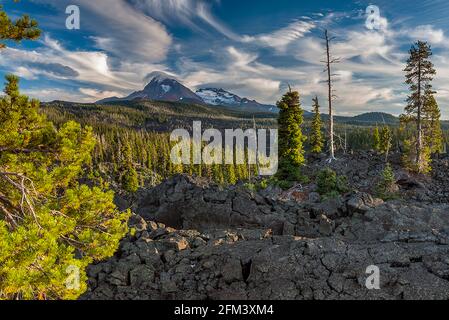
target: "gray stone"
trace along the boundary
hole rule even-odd
[[[223,279],[227,282],[229,283],[235,281],[243,281],[242,268],[240,260],[235,259],[231,259],[223,266],[222,271]]]
[[[378,206],[382,205],[384,202],[383,200],[374,198],[370,195],[366,193],[357,193],[350,196],[349,200],[347,200],[347,207],[350,214],[353,214],[358,213],[363,214],[367,212],[369,210]]]
[[[320,194],[316,192],[312,192],[310,193],[309,194],[308,201],[312,203],[318,203],[320,202],[321,198]]]
[[[129,236],[123,240],[115,256],[88,268],[89,290],[81,299],[269,299],[357,299],[395,300],[400,299],[449,299],[449,205],[397,200],[383,203],[364,193],[354,193],[339,199],[328,200],[323,203],[296,203],[270,195],[263,200],[255,195],[240,194],[233,188],[223,190],[212,184],[182,176],[174,178],[147,192],[137,208],[136,212],[156,212],[170,215],[170,210],[175,210],[179,231],[160,223],[165,221],[146,220],[147,230],[141,230],[140,238]],[[366,168],[358,164],[348,165],[342,160],[330,164],[337,170],[348,175],[351,182],[356,171],[360,184],[375,180],[383,166]],[[373,264],[381,269],[381,290],[366,290],[366,268]],[[356,157],[363,164],[369,164],[373,154]],[[169,194],[182,193],[184,197],[173,202],[168,201]],[[142,220],[134,216],[132,223],[143,227]],[[234,204],[240,212],[233,211]],[[270,213],[260,208],[270,208]]]
[[[131,286],[138,288],[139,288],[143,285],[145,286],[153,282],[155,277],[154,270],[153,268],[147,265],[140,265],[131,270],[130,273],[130,282]]]

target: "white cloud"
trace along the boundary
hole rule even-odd
[[[19,66],[13,73],[18,76],[25,79],[29,80],[33,80],[37,79],[37,77],[33,71],[29,69],[22,66]]]
[[[22,92],[32,98],[38,99],[43,102],[48,102],[57,100],[59,101],[82,102],[86,103],[92,101],[91,97],[84,96],[78,92],[74,92],[68,91],[64,89],[52,88],[41,88],[35,89],[22,90]]]
[[[314,23],[310,21],[295,21],[286,27],[275,31],[271,33],[263,34],[255,36],[244,36],[242,39],[243,42],[254,42],[262,44],[262,45],[272,47],[279,51],[283,52],[287,49],[288,45],[295,41],[303,37],[316,27]]]
[[[95,100],[99,100],[110,97],[120,97],[124,96],[120,93],[113,91],[102,91],[90,88],[80,88],[79,90],[83,95],[91,97],[97,99]]]
[[[241,40],[240,36],[235,33],[211,13],[210,6],[212,2],[220,2],[217,0],[212,1],[200,0],[131,0],[132,4],[147,14],[147,15],[170,25],[184,25],[192,29],[205,32],[204,24],[215,29],[217,31],[230,39],[237,41]]]
[[[142,87],[147,75],[156,70],[164,71],[175,75],[193,89],[205,86],[222,87],[243,96],[272,104],[279,99],[288,84],[300,91],[304,105],[309,105],[313,95],[318,94],[324,106],[326,97],[325,75],[323,71],[324,45],[317,30],[329,26],[336,38],[332,45],[333,56],[343,58],[334,70],[339,75],[335,85],[339,99],[335,102],[337,114],[346,114],[380,110],[398,114],[403,108],[407,93],[402,72],[407,56],[407,47],[417,39],[429,41],[435,49],[447,49],[447,41],[443,30],[431,25],[425,25],[409,28],[402,22],[382,20],[382,30],[366,30],[364,16],[351,17],[351,26],[338,28],[337,21],[348,18],[346,13],[316,14],[313,19],[301,17],[282,28],[253,35],[238,34],[215,16],[211,8],[220,1],[188,0],[114,0],[102,1],[80,0],[79,4],[82,8],[82,27],[90,33],[96,49],[69,50],[67,44],[55,40],[48,35],[42,40],[42,47],[32,50],[6,49],[5,54],[0,55],[0,64],[6,70],[15,72],[27,79],[32,80],[44,76],[58,81],[73,80],[82,88],[68,93],[58,89],[49,89],[34,93],[42,97],[48,97],[79,101],[92,101],[112,95],[122,96]],[[200,58],[206,51],[199,47],[194,57],[201,60],[196,61],[188,54],[191,43],[172,43],[172,37],[162,23],[184,25],[195,31],[207,32],[212,29],[228,38],[219,37],[215,44],[223,40],[223,46],[218,50],[207,47],[212,53],[212,60]],[[449,93],[444,88],[449,81],[449,54],[438,50],[433,57],[438,72],[434,82],[440,104],[449,103]],[[170,48],[177,54],[176,69],[169,68],[165,59]],[[64,8],[69,0],[34,0]],[[274,53],[262,47],[274,49]]]
[[[71,51],[66,49],[57,41],[53,39],[48,35],[44,35],[41,48],[30,51],[11,48],[5,49],[0,60],[0,64],[10,72],[17,72],[25,78],[35,77],[43,75],[51,79],[64,80],[69,80],[81,83],[88,83],[103,88],[107,91],[114,91],[122,95],[135,90],[143,85],[142,81],[147,74],[155,70],[166,70],[166,66],[158,64],[144,63],[135,63],[128,61],[124,61],[117,65],[111,67],[110,62],[110,58],[106,52],[96,51]],[[56,66],[62,69],[68,74],[52,71]],[[30,67],[25,72],[24,64]],[[68,71],[72,71],[73,75],[69,75]]]
[[[445,39],[444,31],[441,29],[436,29],[431,25],[423,25],[417,27],[413,29],[405,29],[400,31],[399,34],[415,41],[421,40],[422,41],[428,41],[429,43],[434,45],[444,43]]]
[[[160,62],[164,60],[172,43],[172,39],[170,35],[162,24],[146,15],[142,11],[138,10],[126,1],[120,0],[94,1],[90,0],[79,0],[75,3],[81,8],[81,30],[92,32],[92,39],[96,42],[96,46],[100,49],[107,51],[109,55],[119,60],[124,59],[131,61],[146,61],[150,63]],[[55,6],[64,12],[67,5],[72,4],[73,1],[67,0],[34,0],[38,2]],[[58,50],[57,46],[52,49]]]

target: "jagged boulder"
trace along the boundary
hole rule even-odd
[[[113,258],[89,267],[89,290],[81,299],[355,299],[449,299],[449,206],[399,201],[381,202],[364,193],[355,193],[328,203],[302,203],[251,192],[236,188],[224,189],[199,180],[181,176],[166,182],[148,193],[140,202],[137,212],[142,213],[131,218],[130,225],[135,232],[123,240],[117,253]],[[380,271],[380,290],[369,290],[366,286],[367,266],[376,265]],[[175,220],[166,219],[176,208],[178,216]]]
[[[351,195],[347,199],[346,204],[348,213],[352,215],[356,213],[364,214],[369,210],[378,206],[384,203],[384,201],[380,199],[373,198],[370,194],[364,193],[356,193]]]
[[[172,230],[163,236],[154,240],[131,237],[125,239],[116,257],[89,268],[90,290],[82,299],[304,299],[449,299],[449,277],[448,245],[436,244],[433,239],[411,237],[404,242],[397,243],[392,240],[360,239],[355,241],[334,237],[311,239],[289,236],[273,236],[270,231],[239,230],[206,234]],[[371,264],[380,268],[381,290],[368,290],[365,284],[367,277],[366,270]],[[166,240],[178,237],[181,233],[190,245],[174,248],[165,246]],[[148,259],[148,247],[152,253],[154,259]]]

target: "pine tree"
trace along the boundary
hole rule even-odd
[[[122,142],[121,155],[121,174],[122,172],[121,180],[122,186],[125,191],[133,193],[137,191],[139,187],[139,178],[136,170],[134,167],[131,148],[128,140],[126,140]]]
[[[212,177],[215,182],[219,184],[223,184],[224,182],[224,177],[222,169],[222,165],[218,164],[213,164],[212,167]]]
[[[228,183],[232,185],[236,184],[237,180],[234,164],[230,164],[226,166],[226,179],[227,183]]]
[[[396,182],[394,173],[392,168],[390,164],[388,162],[387,164],[382,172],[380,180],[376,187],[375,191],[377,196],[385,200],[387,200],[395,198],[397,190],[394,189],[395,185]]]
[[[318,193],[325,198],[332,198],[336,197],[341,194],[348,192],[349,188],[346,176],[338,176],[336,172],[330,168],[327,167],[319,172],[316,180]]]
[[[312,147],[311,150],[314,153],[321,153],[324,145],[324,141],[322,131],[322,122],[320,112],[320,108],[319,104],[318,97],[313,98],[313,108],[314,117],[312,121],[312,126],[311,130],[310,143]]]
[[[378,152],[380,151],[381,145],[381,141],[380,134],[378,126],[377,125],[374,129],[373,136],[373,149]]]
[[[90,186],[81,183],[80,178],[84,176],[85,169],[91,162],[95,141],[92,129],[71,121],[64,124],[58,130],[41,114],[39,102],[20,94],[18,77],[8,75],[5,94],[0,100],[0,299],[75,299],[86,290],[87,276],[85,270],[88,264],[110,257],[117,249],[121,238],[128,232],[127,221],[129,213],[119,213],[113,202],[114,195],[102,185]],[[79,273],[79,280],[67,286],[68,271]]]
[[[277,175],[278,179],[286,181],[300,181],[302,178],[300,168],[305,164],[303,145],[305,138],[302,133],[301,126],[303,122],[303,111],[300,104],[299,93],[296,91],[289,90],[282,98],[277,105],[280,110],[278,121],[279,135],[279,167]]]
[[[148,170],[152,171],[154,170],[153,165],[153,151],[154,150],[150,149],[149,150],[147,153],[146,166]]]
[[[380,153],[385,155],[385,161],[388,162],[388,158],[392,145],[392,134],[390,128],[387,126],[383,126],[383,127],[380,134],[380,140],[379,151]]]
[[[414,138],[407,142],[409,146],[408,163],[413,162],[413,169],[421,173],[427,173],[430,169],[430,160],[428,148],[425,143],[426,139],[423,127],[424,105],[426,98],[433,94],[431,82],[436,72],[433,64],[430,60],[432,53],[430,46],[426,42],[418,41],[410,50],[410,56],[407,62],[407,66],[404,70],[406,73],[406,84],[410,85],[411,94],[408,98],[404,116],[402,118],[403,121],[416,123],[416,132]]]
[[[439,153],[443,153],[443,145],[444,141],[443,134],[440,121],[441,113],[437,101],[432,93],[425,98],[425,102],[423,108],[423,130],[425,134],[425,144],[429,147],[432,154]]]
[[[38,28],[37,22],[26,15],[19,18],[14,21],[4,12],[2,7],[0,4],[0,41],[8,40],[12,40],[18,42],[25,40],[35,40],[39,38],[41,32]],[[0,49],[5,48],[6,45],[4,43],[0,43]]]

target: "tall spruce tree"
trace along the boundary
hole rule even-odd
[[[443,152],[444,139],[440,121],[441,113],[437,102],[433,94],[429,94],[431,95],[426,96],[425,101],[423,108],[423,129],[425,137],[425,143],[428,148],[430,148],[430,153],[434,154]]]
[[[301,171],[300,169],[305,163],[303,144],[306,139],[302,132],[301,127],[303,120],[303,110],[301,109],[299,93],[290,89],[276,105],[280,109],[278,121],[279,139],[279,167],[277,175],[278,179],[288,181],[298,181],[302,179]]]
[[[324,144],[324,140],[322,130],[322,122],[321,118],[319,100],[318,102],[318,97],[313,98],[313,110],[314,116],[312,122],[311,135],[309,140],[311,145],[311,151],[314,153],[321,153],[323,149]]]
[[[136,192],[139,187],[139,178],[136,170],[134,166],[132,152],[130,144],[127,138],[126,140],[122,142],[122,146],[120,151],[121,155],[121,181],[123,189],[128,192]]]
[[[416,132],[413,138],[407,142],[408,146],[408,163],[413,163],[412,169],[418,172],[423,173],[430,171],[430,161],[429,150],[425,143],[426,141],[425,133],[423,129],[424,115],[424,110],[426,98],[433,94],[432,85],[431,83],[436,72],[433,64],[430,60],[432,53],[431,49],[427,42],[419,41],[412,46],[409,52],[410,56],[407,62],[407,66],[404,70],[406,73],[406,84],[410,86],[411,93],[407,100],[407,104],[402,121],[407,123],[414,122],[416,126]]]

